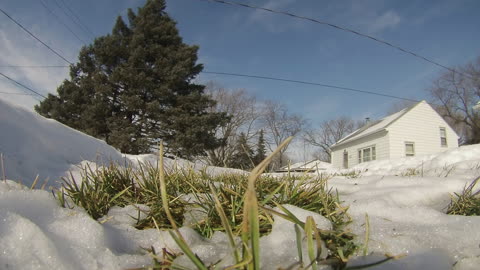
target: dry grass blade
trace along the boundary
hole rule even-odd
[[[220,216],[222,224],[225,230],[229,240],[230,245],[233,251],[235,259],[237,264],[241,262],[241,258],[236,246],[233,233],[230,224],[218,198],[217,193],[215,189],[211,183],[210,184],[210,188],[212,191],[212,195],[215,202],[215,206],[216,210]]]
[[[173,231],[169,231],[170,235],[185,254],[196,266],[199,270],[208,270],[208,269],[193,252],[188,245],[179,230],[174,219],[170,212],[169,208],[168,195],[166,189],[165,177],[164,173],[163,154],[163,144],[160,144],[159,149],[159,160],[158,164],[159,168],[158,169],[160,185],[162,200],[163,207],[169,221],[170,221]],[[153,219],[157,228],[158,230],[158,225],[154,219]]]
[[[314,237],[313,228],[317,226],[316,225],[312,217],[308,216],[306,220],[304,231],[305,229],[305,231],[307,242],[307,249],[310,261],[310,266],[311,266],[313,270],[317,270],[318,269],[317,262],[317,257],[315,253],[314,241]]]
[[[242,239],[244,243],[249,243],[249,246],[252,250],[253,262],[247,265],[248,269],[260,269],[260,257],[259,242],[260,234],[259,230],[258,207],[258,203],[255,190],[255,183],[257,179],[263,172],[276,154],[289,144],[293,138],[289,137],[274,151],[258,165],[253,169],[249,176],[247,189],[245,197],[244,208],[244,215],[242,225]]]
[[[4,163],[3,157],[3,153],[0,153],[0,160],[2,172],[2,178],[5,183],[6,181],[6,177]]]
[[[480,177],[477,177],[467,186],[463,188],[462,194],[454,193],[455,197],[451,195],[451,201],[447,209],[447,214],[455,215],[474,216],[480,216],[480,190],[474,191],[475,186],[480,182]]]
[[[369,233],[370,235],[370,226],[368,214],[365,214],[365,220],[366,218],[365,227],[365,231],[366,229],[365,236],[364,247],[363,252],[363,256],[366,256],[368,253]]]
[[[294,225],[296,235],[297,251],[299,257],[299,261],[300,267],[303,267],[303,259],[302,242],[302,235],[300,226],[297,224]]]

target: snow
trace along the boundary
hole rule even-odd
[[[149,210],[146,205],[130,205],[123,208],[113,206],[107,215],[96,221],[91,218],[80,208],[61,208],[50,192],[43,190],[31,190],[17,182],[21,181],[29,186],[38,173],[41,181],[45,178],[57,179],[79,164],[86,163],[96,165],[98,154],[104,160],[157,163],[156,155],[145,155],[135,156],[123,155],[103,142],[33,113],[17,107],[0,100],[0,151],[4,156],[6,176],[16,181],[0,180],[0,269],[124,269],[151,266],[154,260],[144,251],[153,246],[160,256],[163,248],[172,253],[177,253],[181,251],[168,232],[154,229],[138,230],[134,227],[136,218]],[[400,257],[368,269],[417,269],[430,270],[447,269],[464,270],[477,269],[480,264],[480,217],[445,215],[445,209],[453,192],[461,192],[464,187],[480,174],[480,144],[462,147],[433,155],[363,163],[349,170],[328,170],[333,176],[328,181],[329,188],[338,191],[343,207],[349,207],[348,212],[353,221],[347,228],[357,236],[356,240],[361,247],[364,243],[367,214],[369,225],[368,257],[361,256],[351,259],[349,266],[375,262],[389,254]],[[262,269],[275,269],[279,266],[288,267],[297,260],[295,227],[289,222],[275,216],[272,232],[260,239]],[[218,267],[230,265],[234,262],[226,235],[217,231],[210,240],[203,238],[187,225],[179,229],[192,250],[207,264],[219,262]],[[209,167],[179,159],[165,159],[167,168],[203,170],[218,175],[229,173],[247,173],[240,170]],[[320,228],[327,229],[331,227],[330,222],[318,214],[289,205],[283,205],[300,219],[305,220],[307,216],[312,216]],[[182,254],[173,263],[193,269],[191,262]]]
[[[6,178],[19,181],[28,186],[34,182],[36,176],[39,176],[38,186],[48,179],[48,185],[59,186],[59,180],[63,177],[68,175],[72,171],[78,176],[78,165],[85,165],[87,160],[92,165],[97,163],[101,164],[112,161],[122,164],[130,160],[134,162],[141,161],[150,161],[156,163],[157,157],[153,155],[142,155],[138,156],[124,155],[103,141],[87,135],[62,124],[54,120],[44,118],[36,113],[17,106],[0,99],[0,153],[2,153]],[[177,166],[181,168],[192,168],[196,170],[205,169],[207,173],[218,175],[229,172],[229,169],[214,167],[206,167],[202,165],[179,159],[175,160],[166,159],[167,167]],[[0,167],[0,177],[3,178],[3,174]],[[246,173],[238,169],[238,173]]]
[[[26,185],[31,185],[38,174],[40,184],[49,179],[49,185],[56,185],[56,181],[66,174],[71,167],[85,160],[95,161],[99,160],[110,161],[122,161],[122,154],[104,142],[68,127],[56,121],[49,119],[0,99],[0,151],[3,155],[5,173],[7,178],[20,181]]]
[[[369,162],[361,163],[349,169],[345,169],[337,171],[331,169],[330,173],[346,173],[354,171],[359,172],[362,176],[377,175],[404,175],[413,174],[422,176],[447,176],[453,173],[458,176],[464,175],[466,177],[470,177],[480,175],[480,149],[479,145],[470,145],[451,149],[440,153],[429,155],[410,157],[406,157],[397,159],[373,161]]]

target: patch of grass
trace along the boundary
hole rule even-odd
[[[122,207],[132,204],[146,204],[150,209],[146,218],[137,220],[136,228],[140,229],[151,228],[172,229],[172,237],[182,246],[182,237],[176,228],[182,226],[186,214],[193,209],[200,211],[202,215],[190,225],[204,237],[211,237],[216,230],[227,233],[234,251],[238,269],[258,269],[259,262],[258,243],[260,237],[269,233],[273,222],[273,215],[288,219],[297,225],[297,230],[307,231],[308,253],[312,263],[304,269],[323,264],[331,265],[336,269],[343,267],[348,259],[358,248],[354,241],[354,236],[343,228],[351,221],[336,192],[328,188],[327,179],[321,176],[314,177],[288,176],[282,178],[262,177],[261,174],[268,162],[263,163],[248,176],[244,175],[229,174],[212,177],[203,171],[197,172],[192,169],[175,169],[165,172],[161,160],[159,164],[141,163],[136,167],[114,164],[104,167],[92,168],[87,165],[82,168],[81,179],[74,179],[73,175],[64,179],[63,188],[54,193],[62,206],[67,207],[72,203],[85,209],[93,218],[97,219],[107,214],[109,209],[114,206]],[[279,213],[272,210],[273,207],[281,207],[282,204],[290,204],[323,215],[333,223],[332,231],[318,230],[311,219],[307,225],[285,212]],[[316,252],[321,248],[320,242],[329,250],[327,258],[320,260]],[[161,268],[171,262],[161,261],[153,250],[156,266]],[[188,246],[183,245],[182,251],[195,257],[197,268],[202,264],[195,255],[190,253]],[[241,236],[242,244],[234,243]],[[291,252],[296,252],[293,246]]]
[[[340,173],[336,173],[335,176],[343,176],[347,178],[347,179],[351,179],[358,178],[361,176],[361,171],[354,170],[350,170],[350,171]]]
[[[480,182],[480,177],[475,178],[468,186],[465,186],[461,194],[455,193],[451,196],[452,198],[450,203],[447,209],[447,214],[453,215],[476,216],[480,216],[480,189],[474,192],[474,188]]]
[[[410,177],[420,175],[421,172],[420,169],[414,168],[409,168],[407,169],[400,174],[403,177]]]

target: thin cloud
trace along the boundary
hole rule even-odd
[[[2,56],[0,60],[0,65],[5,66],[18,66],[57,65],[59,64],[65,64],[35,40],[26,34],[22,32],[22,30],[6,21],[2,21],[3,25],[9,26],[0,30],[0,48],[2,48]],[[0,71],[11,78],[33,89],[46,96],[48,92],[53,93],[61,82],[67,77],[69,69],[61,69],[23,68],[12,68],[2,67]],[[58,34],[58,29],[53,27],[43,28],[37,25],[24,25],[28,28],[48,44],[53,44],[57,47],[62,48],[67,52],[66,57],[70,57],[75,54],[76,47],[73,43],[55,38]],[[3,99],[33,110],[33,105],[38,104],[38,97],[8,94],[2,93],[0,96]],[[29,91],[2,77],[0,80],[0,91],[11,93],[29,93]]]
[[[282,16],[277,15],[269,13],[265,11],[259,10],[255,10],[247,17],[246,22],[249,25],[255,25],[264,27],[268,31],[274,33],[278,33],[286,31],[295,28],[297,29],[302,27],[306,23],[301,21],[295,20],[289,20]],[[295,3],[295,0],[270,0],[263,4],[255,4],[255,5],[270,9],[277,10],[288,10],[288,8],[291,4]]]
[[[370,24],[367,31],[370,33],[377,33],[381,32],[385,30],[394,28],[399,25],[402,20],[400,16],[395,12],[391,10],[385,12],[381,15],[374,19]]]

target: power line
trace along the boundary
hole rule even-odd
[[[0,68],[68,68],[71,66],[61,65],[0,65]]]
[[[44,42],[41,40],[28,30],[21,24],[14,19],[7,13],[4,10],[0,8],[0,11],[11,20],[26,32],[34,38],[41,43],[47,48],[59,57],[66,62],[71,65],[73,65],[73,63],[69,61],[68,60],[53,49]]]
[[[442,68],[450,71],[456,73],[469,77],[471,77],[469,74],[456,70],[455,69],[439,63],[431,59],[409,50],[396,45],[384,40],[350,29],[346,27],[336,25],[328,22],[294,14],[289,12],[281,11],[263,7],[255,6],[243,3],[231,1],[219,0],[198,0],[200,1],[213,2],[227,5],[244,7],[245,8],[260,10],[277,14],[284,15],[292,17],[299,19],[310,21],[315,23],[325,25],[333,28],[339,30],[351,33],[374,41],[390,47],[394,48],[402,52],[413,56],[427,62]]]
[[[255,75],[244,74],[212,71],[202,71],[202,73],[209,74],[230,76],[251,78],[267,80],[288,82],[293,83],[318,86],[335,89],[366,94],[380,96],[397,99],[415,102],[420,102],[418,100],[391,95],[387,94],[383,94],[378,92],[347,87],[333,85],[329,84],[314,82],[310,82],[298,80],[289,79],[274,77]],[[43,66],[33,66],[11,65],[0,65],[0,68],[66,68],[70,66],[51,66],[47,65]],[[147,68],[134,68],[142,70]]]
[[[300,84],[319,86],[347,91],[380,96],[397,99],[415,102],[419,102],[419,100],[410,99],[392,95],[371,91],[352,88],[333,85],[321,83],[311,82],[296,80],[279,78],[264,76],[253,75],[233,73],[220,72],[208,71],[202,71],[202,73],[209,74],[223,75],[239,77],[255,78],[258,79],[278,81],[288,82]]]
[[[20,93],[6,92],[0,92],[0,94],[4,94],[17,95],[24,95],[33,96],[33,94],[25,93]]]
[[[41,5],[51,14],[52,14],[55,19],[61,24],[73,35],[82,43],[85,44],[87,43],[79,37],[72,29],[57,16],[46,4],[43,0],[40,0]]]
[[[77,15],[66,3],[64,0],[61,0],[62,3],[64,7],[68,8],[67,9],[70,13],[76,20],[73,19],[72,16],[67,15],[65,11],[61,7],[57,0],[54,0],[56,4],[62,11],[67,17],[71,18],[71,20],[85,32],[86,32],[88,35],[89,33],[94,40],[95,36],[91,30],[87,27]],[[78,19],[78,23],[77,21]]]
[[[4,77],[14,83],[21,86],[22,87],[26,89],[31,92],[35,93],[35,94],[44,98],[45,100],[46,98],[46,97],[38,92],[23,84],[15,80],[4,74],[0,72],[0,75]]]

